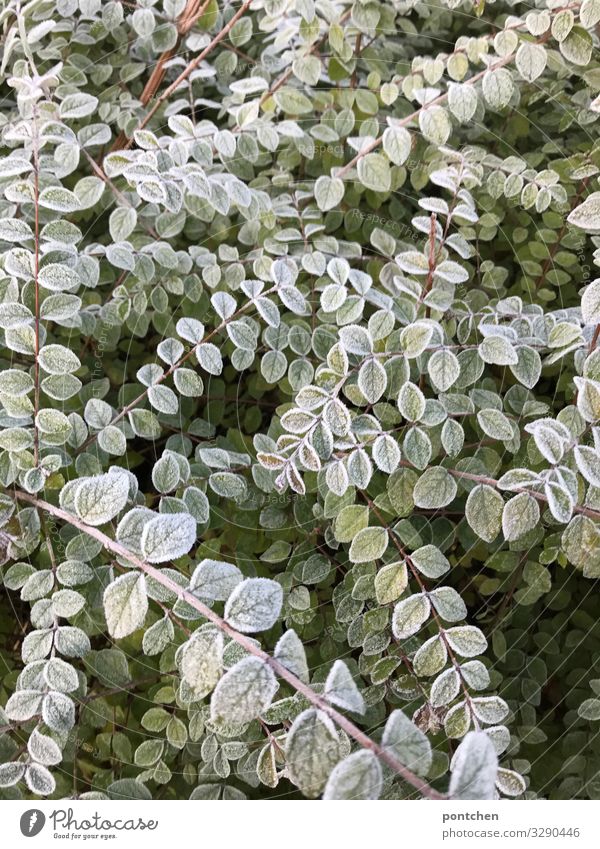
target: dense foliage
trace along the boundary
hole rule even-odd
[[[596,580],[600,575],[600,311],[600,145],[596,140],[600,109],[599,0],[517,2],[389,0],[135,0],[4,0],[1,6],[0,309],[0,555],[3,563],[0,776],[3,798],[389,798],[600,797],[600,636]]]

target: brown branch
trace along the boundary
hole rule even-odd
[[[588,356],[595,350],[600,334],[600,323],[598,323],[595,328],[588,350]]]
[[[15,495],[20,500],[30,504],[66,522],[100,542],[105,549],[126,559],[144,573],[175,594],[177,598],[186,602],[228,637],[236,642],[250,654],[260,659],[272,669],[275,674],[308,700],[314,707],[322,711],[340,728],[361,746],[371,751],[404,780],[425,797],[436,800],[446,798],[413,772],[397,760],[391,752],[370,738],[350,720],[334,708],[322,697],[274,658],[258,647],[253,639],[237,631],[213,610],[205,605],[188,590],[183,588],[157,568],[145,562],[116,541],[109,537],[97,528],[89,526],[64,510],[45,501],[27,493],[16,491]]]
[[[179,86],[228,34],[237,21],[241,18],[250,7],[252,0],[245,0],[240,8],[229,21],[211,41],[186,67],[177,78],[162,94],[155,98],[152,106],[135,128],[134,133],[144,128],[158,110],[162,104]],[[122,149],[128,149],[133,143],[133,135],[122,145]],[[118,138],[112,150],[121,149],[121,146],[117,147]]]
[[[489,485],[490,487],[498,488],[498,480],[487,476],[470,473],[451,468],[445,468],[448,473],[455,477]],[[583,506],[575,505],[573,511],[593,519],[600,520],[600,512]],[[514,492],[525,493],[539,501],[547,503],[548,499],[542,493],[524,488],[514,489]],[[411,464],[406,461],[401,461],[401,465],[407,466],[414,468]]]
[[[204,13],[210,1],[206,0],[199,9],[200,0],[189,0],[180,16],[177,26],[178,36],[174,47],[162,53],[145,85],[140,98],[141,105],[145,106],[153,99],[166,73],[166,64],[176,55],[182,39],[192,28],[197,21]],[[110,150],[120,150],[127,142],[127,137],[121,132]]]
[[[35,316],[35,354],[34,377],[35,386],[34,393],[34,463],[37,468],[39,456],[39,433],[37,419],[40,406],[40,367],[39,363],[40,343],[40,309],[39,286],[39,249],[40,245],[39,228],[39,155],[37,122],[34,117],[33,128],[33,147],[34,185],[34,238],[35,242],[34,257]]]

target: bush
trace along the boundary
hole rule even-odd
[[[4,562],[1,784],[4,797],[96,798],[393,798],[596,797],[600,796],[598,578],[600,574],[600,280],[592,280],[600,258],[599,64],[596,58],[600,0],[566,3],[402,2],[336,3],[283,0],[246,2],[53,0],[24,4],[3,4],[1,196],[0,551]]]

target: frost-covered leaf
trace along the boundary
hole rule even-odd
[[[375,800],[380,797],[383,785],[383,778],[381,766],[377,757],[370,750],[356,751],[338,763],[331,773],[328,780],[323,793],[323,800]]]
[[[121,575],[108,585],[104,593],[104,607],[107,624],[110,635],[116,639],[127,636],[143,625],[148,608],[148,601],[145,577],[143,573],[135,571]]]
[[[33,762],[28,766],[25,775],[25,781],[30,791],[36,795],[41,796],[49,796],[56,790],[56,782],[51,772],[43,764]]]
[[[320,210],[325,211],[335,208],[341,203],[345,190],[343,181],[337,178],[333,178],[325,176],[320,176],[315,183],[315,198]]]
[[[273,671],[263,660],[255,657],[248,657],[242,659],[227,672],[218,683],[211,698],[211,718],[216,721],[225,721],[234,725],[245,725],[269,707],[278,687]]]
[[[62,759],[62,752],[55,740],[35,729],[29,738],[27,746],[29,753],[34,761],[47,766],[59,764]]]
[[[101,525],[109,521],[124,509],[129,495],[129,480],[125,474],[110,473],[86,479],[78,483],[75,492],[74,505],[79,518],[87,524],[95,526]]]
[[[445,632],[445,636],[452,649],[458,654],[464,657],[471,657],[484,653],[487,647],[487,641],[484,635],[478,627],[465,625],[449,629]]]
[[[592,234],[600,232],[600,192],[592,192],[583,202],[570,212],[567,218],[568,222],[578,228]]]
[[[309,672],[305,649],[299,637],[293,629],[288,629],[281,637],[275,646],[273,657],[287,669],[305,683],[309,682]]]
[[[417,633],[429,617],[430,611],[430,603],[428,597],[422,594],[417,595],[413,595],[399,602],[394,608],[392,619],[392,630],[396,639],[401,640],[406,639],[413,634]]]
[[[432,765],[432,750],[427,736],[400,710],[394,710],[390,715],[386,723],[382,739],[382,746],[387,749],[407,768],[421,776],[426,776]]]
[[[367,188],[377,192],[388,192],[391,186],[391,178],[388,161],[381,154],[371,153],[362,157],[358,163],[358,176],[361,183]]]
[[[446,469],[440,466],[435,466],[426,470],[416,483],[413,493],[413,497],[416,505],[425,508],[443,508],[453,501],[457,492],[457,483]]]
[[[199,629],[184,645],[181,658],[181,670],[183,678],[192,690],[196,699],[202,699],[211,692],[220,680],[223,670],[223,638],[221,633],[214,628]]]
[[[287,735],[285,750],[287,767],[290,779],[307,798],[316,798],[322,792],[333,769],[340,757],[340,746],[334,725],[326,714],[313,708],[309,708],[296,717]]]
[[[460,690],[460,677],[455,669],[451,668],[440,674],[435,680],[432,685],[430,695],[430,704],[436,708],[447,705],[455,699]]]
[[[539,506],[537,500],[527,493],[519,493],[509,500],[504,506],[502,517],[502,527],[505,538],[509,541],[517,539],[537,526],[540,518]]]
[[[194,571],[190,580],[190,588],[198,597],[212,601],[223,601],[227,599],[235,588],[243,579],[242,574],[236,565],[221,561],[205,559],[199,563]]]
[[[458,747],[453,757],[451,766],[452,772],[449,789],[449,796],[454,799],[474,799],[481,800],[494,798],[494,791],[498,767],[498,760],[492,743],[489,737],[483,732],[469,732]]]
[[[325,698],[333,704],[344,709],[357,713],[364,713],[366,708],[364,700],[355,683],[346,664],[340,660],[336,660],[333,665],[327,677],[325,684]]]
[[[388,535],[386,529],[379,527],[369,527],[358,531],[353,538],[348,555],[350,559],[353,563],[361,563],[376,560],[382,557],[388,546]]]
[[[262,578],[251,578],[238,583],[229,597],[225,606],[225,619],[234,628],[244,633],[252,633],[270,629],[278,619],[281,611],[283,599],[283,592],[280,584],[270,579]]]
[[[141,537],[141,548],[143,557],[151,563],[158,563],[176,559],[189,552],[196,540],[196,523],[193,517],[187,513],[174,513],[161,515],[149,520],[144,526]]]
[[[401,596],[408,584],[408,572],[406,563],[402,562],[397,562],[388,564],[379,570],[375,577],[375,590],[378,603],[382,605],[387,604],[394,601]]]
[[[478,536],[489,543],[496,538],[502,527],[502,519],[504,508],[504,500],[497,490],[487,484],[479,484],[470,491],[466,504],[465,513],[468,523]]]
[[[581,302],[581,306],[584,322],[587,324],[596,324],[600,323],[600,278],[591,282],[586,288],[583,294]]]

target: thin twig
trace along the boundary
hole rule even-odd
[[[156,97],[152,106],[135,128],[134,133],[144,128],[158,110],[162,104],[188,77],[195,69],[213,50],[229,33],[235,24],[245,13],[250,7],[252,0],[245,0],[241,7],[232,17],[229,21],[211,41],[194,59],[190,61],[186,67],[173,83],[160,95]],[[131,138],[127,140],[121,149],[128,149],[133,144],[133,133]],[[115,142],[113,150],[118,149]]]
[[[136,567],[175,594],[178,599],[186,602],[227,636],[236,642],[250,654],[259,658],[272,669],[275,674],[308,700],[314,707],[322,711],[339,727],[362,747],[371,751],[404,780],[425,797],[437,800],[447,798],[433,788],[425,781],[397,760],[391,752],[370,738],[350,720],[334,708],[322,697],[274,658],[258,647],[253,639],[235,630],[213,610],[205,605],[190,591],[183,588],[162,571],[139,558],[119,543],[109,537],[97,528],[89,526],[64,510],[52,504],[27,493],[15,491],[16,497],[66,522],[100,542],[105,549],[126,559]]]
[[[34,117],[33,126],[33,155],[34,177],[34,239],[35,243],[34,254],[35,317],[35,353],[34,376],[35,387],[34,392],[34,463],[37,468],[39,457],[39,434],[37,418],[40,406],[40,367],[39,363],[40,343],[40,309],[39,286],[39,248],[40,244],[39,229],[39,158],[37,121]]]

